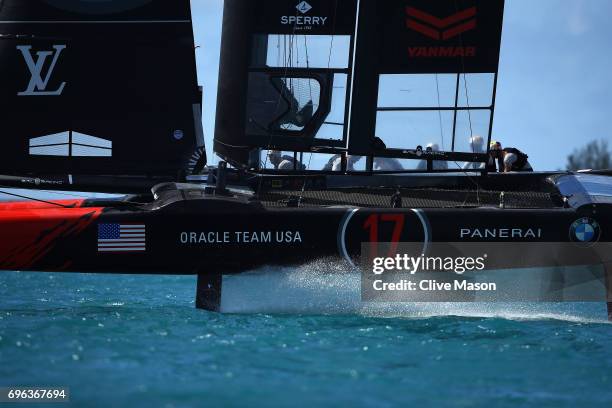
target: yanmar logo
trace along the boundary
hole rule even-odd
[[[477,7],[470,8],[450,16],[443,19],[438,18],[413,7],[407,7],[406,12],[408,16],[407,23],[407,27],[431,38],[438,40],[447,40],[453,38],[462,33],[475,29],[477,26],[477,21],[476,17],[477,11]],[[424,24],[425,23],[429,24],[429,26]]]
[[[406,22],[407,28],[411,30],[438,41],[444,41],[449,40],[469,31],[474,30],[477,26],[477,7],[472,7],[452,15],[444,18],[440,18],[410,6],[406,8],[407,19]],[[409,53],[411,57],[476,57],[476,47],[470,46],[429,46],[427,47],[409,47]]]

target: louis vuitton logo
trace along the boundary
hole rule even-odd
[[[35,59],[31,52],[32,46],[17,46],[17,49],[21,52],[30,71],[31,77],[30,81],[27,87],[24,91],[18,93],[18,96],[57,96],[61,95],[67,82],[62,82],[56,90],[52,91],[47,90],[49,83],[61,54],[64,49],[66,49],[66,45],[53,45],[53,51],[39,51],[35,53]],[[43,74],[49,57],[53,56],[45,74]]]

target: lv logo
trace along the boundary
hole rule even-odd
[[[47,90],[51,77],[62,52],[66,47],[66,45],[53,45],[53,51],[39,51],[35,53],[35,59],[31,52],[32,46],[17,46],[17,49],[21,52],[30,71],[31,77],[30,81],[27,87],[24,91],[18,93],[18,96],[60,96],[67,82],[63,82],[56,90],[52,91]],[[53,56],[44,76],[43,74],[49,57]]]

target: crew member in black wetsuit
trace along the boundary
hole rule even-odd
[[[528,155],[515,148],[503,148],[500,142],[496,141],[492,141],[490,145],[490,159],[487,165],[487,170],[490,172],[496,172],[498,167],[499,172],[507,173],[512,172],[533,172],[533,169],[528,160]]]

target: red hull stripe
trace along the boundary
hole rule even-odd
[[[57,245],[74,239],[80,235],[99,218],[103,211],[103,207],[85,208],[61,208],[50,205],[46,208],[33,208],[14,206],[9,210],[3,203],[0,213],[0,269],[7,270],[24,270],[36,268],[39,264]],[[58,265],[40,265],[47,269],[59,269],[66,268],[71,262],[68,252]],[[92,236],[92,247],[95,248],[95,232]]]

